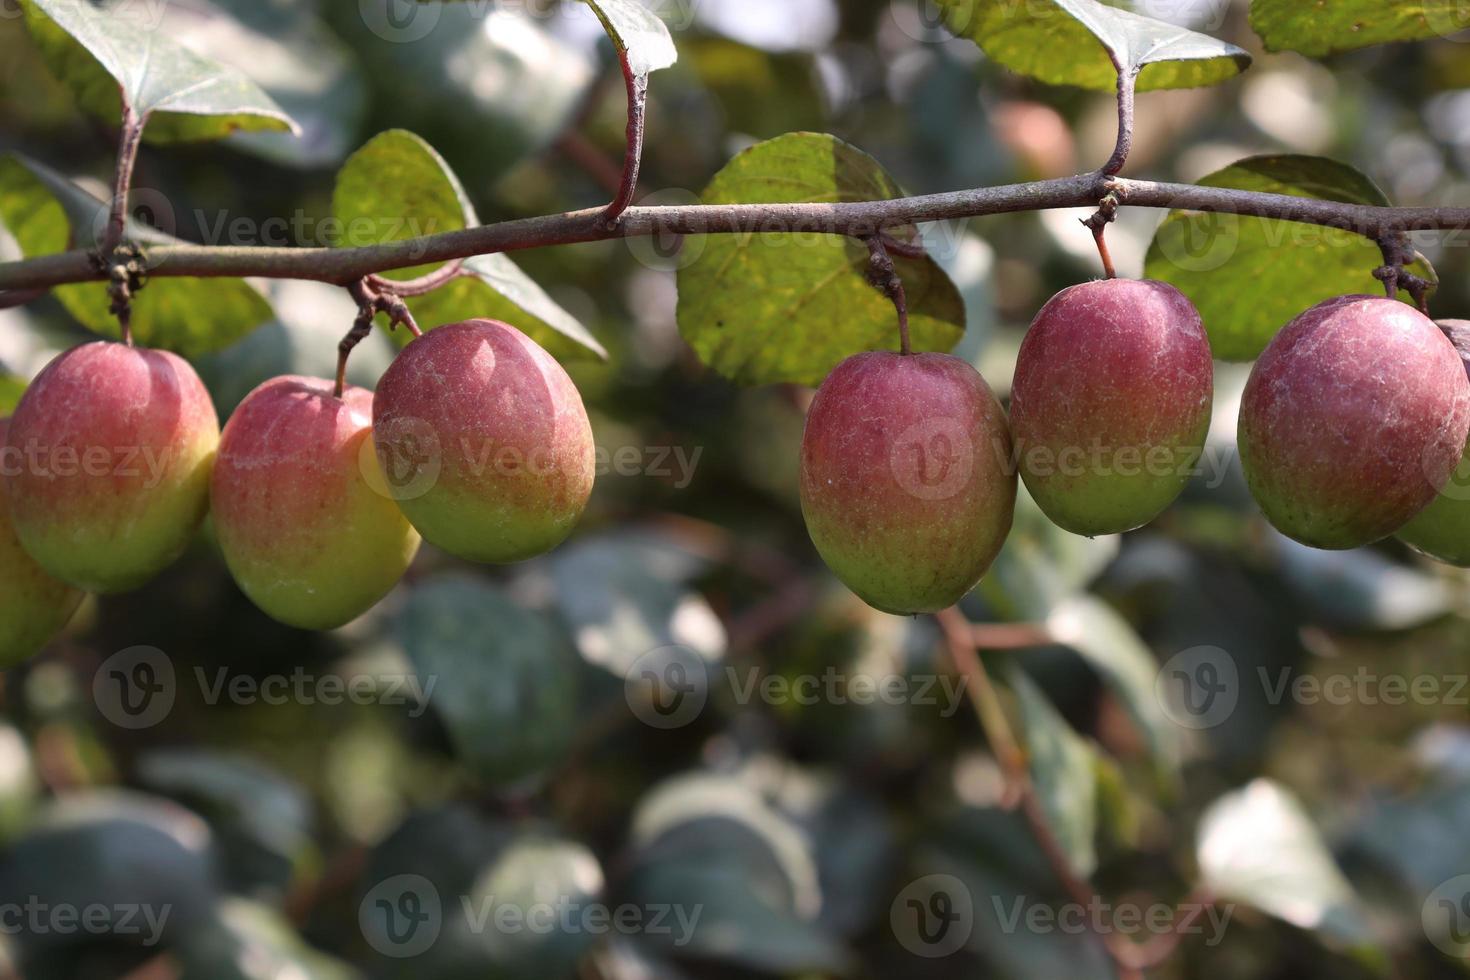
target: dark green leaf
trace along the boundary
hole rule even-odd
[[[1064,720],[1029,676],[1014,666],[1006,672],[1006,680],[1019,701],[1033,783],[1050,822],[1077,873],[1085,877],[1091,874],[1097,863],[1096,840],[1098,807],[1096,753]]]
[[[775,229],[757,229],[745,234],[691,237],[683,246],[699,257],[679,272],[679,331],[707,365],[743,385],[788,382],[818,384],[843,358],[865,350],[898,348],[896,315],[892,303],[867,282],[868,250],[861,242],[828,235],[790,235]],[[872,157],[832,136],[799,132],[761,143],[740,154],[718,174],[702,196],[705,204],[855,202],[901,197],[901,189]],[[895,260],[906,287],[915,350],[950,350],[962,336],[965,322],[964,303],[950,279],[931,258]]]
[[[1303,3],[1298,0],[1252,0],[1250,11],[1251,26],[1261,38],[1268,51],[1294,51],[1313,57],[1323,57],[1331,54],[1385,43],[1451,37],[1470,28],[1470,9],[1460,0],[1335,0],[1331,3]]]
[[[457,230],[479,224],[473,208],[458,178],[435,150],[414,133],[392,129],[373,138],[349,158],[338,175],[333,198],[334,213],[342,225],[341,246],[371,245]],[[428,295],[407,301],[424,328],[479,317],[502,319],[518,327],[559,358],[606,357],[606,351],[576,319],[556,303],[505,255],[495,254],[469,259],[464,267],[469,274]],[[399,278],[412,278],[436,268],[432,265],[397,272]]]
[[[265,129],[297,131],[295,123],[264,91],[238,70],[205,58],[166,36],[144,7],[123,2],[100,8],[85,0],[23,0],[27,24],[53,73],[72,88],[83,107],[109,121],[117,121],[120,111],[119,86],[137,113],[151,117],[147,135],[154,140],[184,140],[220,138],[236,131]]]
[[[358,980],[360,975],[346,963],[324,954],[305,941],[282,913],[269,906],[231,896],[221,902],[213,920],[183,936],[176,953],[187,977],[208,977],[212,980],[281,980],[284,976],[296,980]]]
[[[619,52],[626,53],[631,68],[636,75],[646,75],[655,70],[668,67],[676,62],[678,55],[667,27],[659,17],[644,7],[639,0],[585,0],[597,15]]]
[[[1199,309],[1217,359],[1247,361],[1256,358],[1279,329],[1304,310],[1328,298],[1351,293],[1382,293],[1382,286],[1371,274],[1382,262],[1381,252],[1371,240],[1348,230],[1252,217],[1173,210],[1160,226],[1146,256],[1145,275],[1179,287]],[[1347,165],[1316,156],[1253,156],[1199,180],[1200,186],[1230,188],[1384,207],[1390,202],[1368,177]]]
[[[271,318],[272,310],[260,292],[246,280],[223,278],[156,277],[134,295],[132,307],[133,332],[139,343],[193,357],[228,346]],[[17,239],[25,256],[34,257],[63,250],[69,246],[91,247],[105,223],[106,204],[44,165],[11,155],[0,159],[0,219]],[[77,320],[89,329],[106,336],[118,336],[118,328],[104,283],[82,283],[58,287],[53,294]],[[134,221],[129,223],[129,237],[143,244],[178,241]]]
[[[1026,3],[995,3],[990,0],[939,0],[947,25],[955,34],[975,40],[992,59],[1008,68],[1049,83],[1110,91],[1116,88],[1118,71],[1113,60],[1125,71],[1141,69],[1137,85],[1140,91],[1192,87],[1217,83],[1237,75],[1250,64],[1250,56],[1239,47],[1214,38],[1094,0],[1036,0]]]
[[[1159,772],[1168,779],[1177,774],[1180,759],[1179,730],[1162,711],[1155,692],[1158,667],[1154,656],[1127,620],[1103,602],[1089,595],[1081,594],[1065,600],[1050,612],[1046,624],[1057,641],[1076,651],[1107,683],[1137,726],[1146,741]]]
[[[566,640],[544,616],[522,608],[493,587],[469,578],[445,578],[416,589],[398,621],[399,635],[417,675],[418,689],[427,696],[466,763],[492,782],[508,782],[535,775],[559,763],[570,748],[577,726],[577,661]]]

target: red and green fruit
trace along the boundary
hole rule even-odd
[[[427,541],[457,556],[478,562],[507,563],[528,559],[555,548],[571,533],[587,504],[594,484],[596,461],[592,429],[579,392],[561,365],[536,343],[507,323],[480,319],[435,328],[405,347],[381,380],[374,403],[373,432],[383,468],[401,509]]]
[[[978,583],[996,557],[1012,525],[1017,480],[1010,467],[1011,439],[1004,411],[988,385],[969,363],[949,355],[875,352],[852,356],[837,366],[817,391],[808,415],[801,452],[800,496],[807,527],[820,556],[841,580],[872,607],[895,614],[934,612],[953,605]]]
[[[1432,503],[1397,534],[1398,538],[1418,551],[1437,560],[1462,567],[1470,567],[1470,444],[1465,451],[1453,476]],[[1437,323],[1450,339],[1464,361],[1470,354],[1470,320],[1442,320]],[[1470,371],[1470,360],[1467,360],[1467,371]]]
[[[107,594],[135,590],[180,557],[207,514],[210,474],[220,435],[217,414],[199,377],[188,363],[172,353],[97,341],[62,353],[39,374],[19,403],[9,429],[6,452],[19,463],[6,476],[15,533],[28,553],[51,575],[85,591]]]
[[[349,386],[338,399],[331,382],[303,377],[280,377],[262,384],[241,403],[224,428],[211,486],[212,518],[220,547],[234,579],[254,603],[278,621],[304,629],[327,630],[347,624],[374,606],[396,585],[416,555],[421,540],[391,498],[380,492],[383,483],[376,472],[377,458],[371,447],[372,392]]]
[[[50,576],[24,551],[11,525],[4,486],[0,483],[0,668],[9,668],[37,652],[70,621],[84,594]],[[4,472],[9,473],[19,461],[12,452],[4,451]],[[5,444],[10,419],[0,419],[0,447]]]
[[[1382,297],[1355,295],[1330,299],[1301,314],[1274,338],[1254,367],[1242,399],[1238,435],[1242,466],[1252,493],[1271,523],[1286,535],[1313,547],[1338,550],[1366,545],[1395,533],[1426,508],[1448,483],[1470,436],[1470,379],[1452,343],[1434,323],[1409,305]]]
[[[1186,485],[1203,450],[1210,422],[1213,396],[1213,361],[1199,314],[1185,296],[1171,285],[1152,281],[1112,279],[1079,284],[1059,292],[1039,312],[1026,335],[1018,357],[1011,402],[1011,421],[1019,472],[1034,500],[1054,523],[1070,531],[1091,536],[1129,531],[1150,522],[1174,501]]]

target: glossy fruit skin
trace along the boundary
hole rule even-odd
[[[955,604],[982,578],[1000,550],[1011,527],[1018,482],[1009,466],[1011,437],[1003,409],[988,385],[969,363],[950,355],[876,352],[854,355],[837,366],[817,391],[806,421],[800,460],[800,499],[810,537],[826,564],[858,596],[881,611],[902,615],[939,611]]]
[[[592,428],[578,390],[557,360],[517,329],[499,321],[473,320],[435,328],[406,346],[380,381],[374,405],[374,435],[380,459],[401,509],[427,541],[458,557],[485,563],[513,563],[551,551],[570,534],[584,510],[594,484],[596,460]]]
[[[1452,478],[1428,507],[1401,529],[1396,537],[1421,553],[1436,560],[1461,567],[1470,567],[1470,443],[1465,450]],[[1470,320],[1441,320],[1436,323],[1451,339],[1470,374]]]
[[[4,484],[0,481],[0,669],[8,669],[35,654],[69,622],[85,594],[48,575],[24,550],[12,527]],[[0,418],[0,446],[5,445],[9,424],[9,418]],[[7,453],[3,460],[3,472],[9,472],[13,461]]]
[[[1309,546],[1336,551],[1362,546],[1392,535],[1428,506],[1453,472],[1470,436],[1470,382],[1454,346],[1433,322],[1408,305],[1382,297],[1345,295],[1322,303],[1301,314],[1276,336],[1257,362],[1243,394],[1238,432],[1242,466],[1251,492],[1272,524],[1281,532]]]
[[[182,555],[207,513],[209,478],[219,440],[218,418],[204,386],[191,366],[175,354],[96,341],[62,353],[45,368],[23,395],[10,424],[6,449],[23,455],[23,463],[6,477],[15,530],[26,551],[53,576],[86,591],[105,594],[131,591],[150,580]]]
[[[1083,283],[1060,291],[1039,311],[1021,345],[1012,391],[1011,418],[1019,471],[1030,493],[1050,520],[1066,530],[1090,536],[1126,532],[1151,522],[1179,496],[1196,467],[1209,429],[1213,399],[1213,363],[1209,343],[1198,312],[1180,290],[1161,282],[1115,279]]]
[[[303,629],[328,630],[345,625],[371,609],[400,581],[418,551],[420,538],[383,488],[371,442],[372,392],[349,386],[338,400],[329,381],[289,376],[269,380],[246,397],[225,426],[211,484],[212,515],[219,545],[236,583],[259,608],[280,622]]]

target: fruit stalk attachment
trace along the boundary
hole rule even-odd
[[[870,252],[868,279],[873,285],[891,299],[897,312],[900,338],[900,353],[904,355],[912,354],[909,319],[905,289],[889,251],[888,243],[893,241],[880,233],[868,236],[865,240]]]
[[[1088,218],[1080,222],[1091,230],[1098,250],[1106,278],[1111,279],[1116,278],[1116,269],[1105,238],[1106,227],[1115,220],[1121,201],[1118,188],[1111,186],[1099,203],[1098,211]]]
[[[1428,297],[1438,288],[1438,279],[1427,259],[1413,245],[1405,231],[1391,231],[1380,236],[1376,241],[1384,257],[1384,265],[1374,270],[1373,276],[1384,283],[1386,296],[1395,300],[1400,289],[1408,292],[1419,310],[1428,315]],[[1429,279],[1407,271],[1406,266],[1415,262],[1423,262],[1430,273]]]
[[[422,332],[400,295],[387,294],[374,288],[369,277],[353,283],[348,289],[358,307],[358,313],[352,328],[340,343],[334,394],[340,400],[346,388],[346,369],[352,350],[371,333],[374,316],[380,312],[388,314],[390,330],[402,325],[415,337],[422,336]],[[442,269],[430,276],[443,274]],[[454,277],[450,274],[444,281]]]

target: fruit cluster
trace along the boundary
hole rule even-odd
[[[513,326],[475,319],[434,329],[403,350],[373,393],[311,378],[278,377],[252,391],[223,428],[196,372],[176,355],[100,341],[63,353],[39,375],[0,434],[6,456],[0,518],[0,664],[30,656],[67,622],[85,592],[111,594],[137,588],[177,560],[208,514],[234,580],[263,611],[291,626],[325,630],[348,623],[380,601],[405,573],[423,538],[457,557],[488,563],[517,562],[549,551],[568,537],[590,498],[596,461],[591,426],[578,391],[557,361]],[[1153,520],[1182,492],[1204,450],[1213,401],[1213,361],[1201,317],[1181,292],[1160,282],[1109,279],[1070,287],[1045,304],[1028,331],[1018,356],[1009,415],[979,373],[961,358],[939,354],[862,353],[843,361],[819,387],[807,421],[800,466],[801,506],[816,549],[840,579],[871,605],[898,615],[937,611],[958,602],[989,569],[1010,531],[1019,475],[1046,516],[1068,531],[1092,536],[1130,531]],[[1238,433],[1243,474],[1266,516],[1282,532],[1315,548],[1350,549],[1394,535],[1441,561],[1470,565],[1470,505],[1449,487],[1470,438],[1470,377],[1460,355],[1470,324],[1435,324],[1410,306],[1381,297],[1345,296],[1317,305],[1283,328],[1258,361],[1243,396]]]
[[[839,365],[818,390],[808,418],[801,459],[801,502],[811,536],[823,559],[852,590],[877,609],[903,614],[938,611],[957,602],[984,576],[1010,530],[1019,476],[1045,515],[1065,530],[1089,536],[1129,531],[1151,522],[1184,490],[1204,450],[1213,401],[1212,353],[1198,313],[1177,288],[1153,281],[1103,280],[1066,288],[1042,308],[1023,341],[1016,366],[1009,419],[983,378],[966,362],[948,355],[858,354]],[[1452,320],[1438,325],[1408,305],[1382,297],[1344,295],[1307,310],[1279,333],[1255,365],[1240,407],[1238,442],[1244,478],[1266,517],[1280,532],[1318,549],[1350,549],[1394,535],[1434,559],[1470,566],[1470,497],[1450,482],[1470,438],[1470,374],[1458,351],[1470,349],[1470,324]]]
[[[221,432],[215,409],[195,370],[174,354],[99,341],[64,352],[40,373],[0,432],[5,460],[0,516],[0,666],[30,656],[68,621],[85,593],[112,594],[139,588],[179,558],[208,514],[230,573],[253,602],[282,623],[312,630],[340,627],[378,603],[406,572],[423,538],[459,557],[485,562],[514,562],[552,549],[570,533],[590,497],[596,461],[591,426],[579,393],[561,366],[523,333],[502,322],[475,320],[439,328],[410,343],[385,374],[376,394],[350,386],[338,397],[331,382],[300,377],[273,378],[248,395]]]

